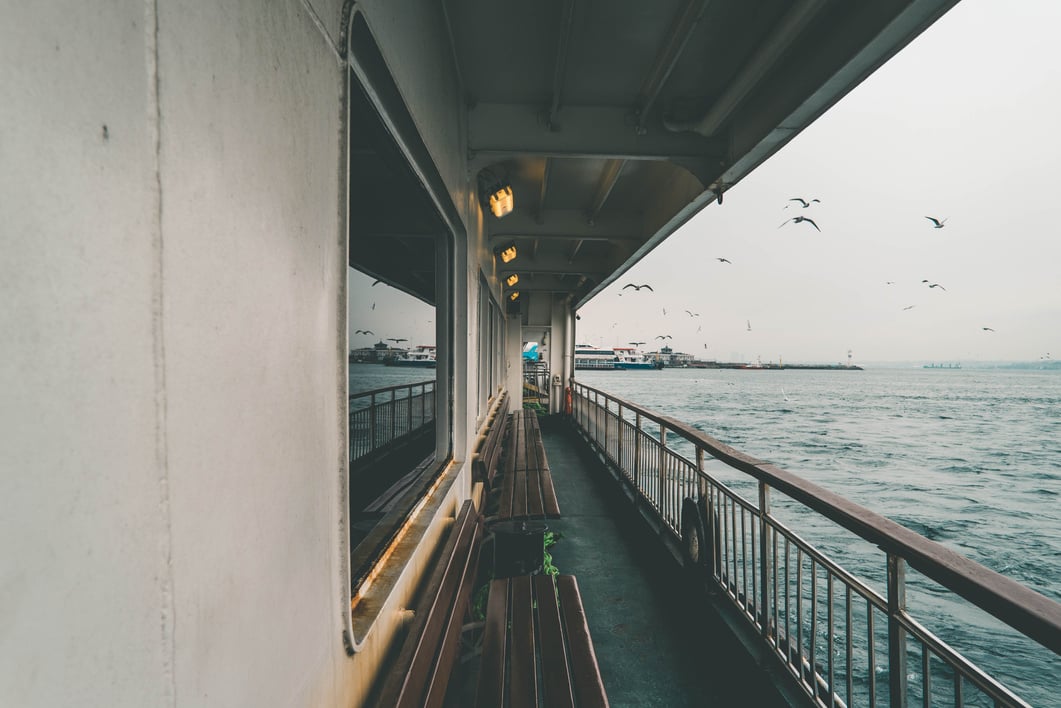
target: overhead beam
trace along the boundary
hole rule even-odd
[[[535,214],[535,219],[538,224],[543,223],[546,197],[548,188],[548,184],[551,170],[551,160],[547,156],[544,160],[543,174],[541,180],[538,204]]]
[[[578,254],[582,247],[585,241],[580,239],[575,244],[568,259],[569,263],[573,262],[575,258]]]
[[[677,14],[671,28],[660,47],[649,73],[644,81],[634,104],[634,113],[637,118],[637,127],[639,132],[644,130],[646,119],[667,80],[685,48],[693,31],[702,19],[710,0],[687,0]]]
[[[469,164],[473,172],[496,162],[520,156],[646,160],[705,160],[715,164],[726,155],[727,141],[691,133],[677,133],[666,130],[659,121],[650,120],[639,135],[628,106],[569,106],[564,108],[562,125],[555,125],[549,130],[546,117],[538,106],[522,104],[479,103],[468,111]]]
[[[609,160],[602,172],[593,199],[587,211],[587,219],[591,225],[595,223],[598,216],[620,177],[626,161],[614,159]]]
[[[557,122],[557,117],[562,101],[563,89],[566,76],[566,70],[570,47],[575,5],[575,0],[564,0],[562,10],[557,52],[554,68],[554,72],[551,103],[548,113],[547,126],[550,130]]]
[[[647,234],[643,234],[644,215],[636,212],[617,212],[613,210],[600,214],[594,224],[589,224],[584,210],[547,210],[541,223],[524,211],[516,210],[500,220],[494,220],[490,225],[490,241],[493,246],[514,238],[569,239],[593,241],[642,242]]]
[[[785,14],[765,41],[760,44],[754,54],[715,101],[701,120],[694,124],[681,126],[671,125],[671,129],[692,130],[704,136],[712,136],[764,78],[824,7],[829,4],[829,0],[799,0]]]

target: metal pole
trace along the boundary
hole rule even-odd
[[[395,389],[391,391],[391,412],[390,433],[390,437],[388,443],[395,438],[396,434],[397,416],[397,390]]]
[[[665,522],[666,516],[664,508],[664,471],[667,429],[661,422],[660,424],[660,443],[658,459],[658,486],[657,495],[658,505]]]
[[[407,428],[406,432],[411,432],[413,429],[413,414],[412,410],[413,400],[413,387],[411,384],[408,388],[407,413]]]
[[[769,513],[769,488],[765,482],[759,481],[759,522],[760,532],[759,536],[760,554],[760,595],[759,599],[762,637],[769,643],[770,627],[769,599],[770,595],[769,589],[770,571],[773,562],[769,540],[770,528],[768,523]]]
[[[376,408],[376,397],[374,393],[370,396],[370,405],[369,409],[370,417],[370,450],[374,451],[377,446],[376,437],[377,439]]]
[[[637,411],[635,420],[634,463],[634,484],[640,489],[641,448],[641,414]]]
[[[902,558],[893,554],[888,554],[887,559],[888,638],[889,650],[889,688],[891,708],[904,708],[906,704],[907,677],[906,633],[899,621],[899,617],[905,610],[905,563]]]

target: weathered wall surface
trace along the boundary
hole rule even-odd
[[[167,458],[171,497],[177,694],[184,705],[319,705],[332,703],[337,656],[345,660],[338,623],[337,560],[340,461],[339,408],[344,342],[338,341],[340,289],[345,273],[339,216],[340,129],[342,72],[328,44],[299,2],[189,2],[160,7],[159,65],[161,110],[162,239]]]
[[[0,212],[0,326],[6,334],[0,366],[2,442],[0,458],[0,706],[335,705],[351,670],[342,645],[338,528],[343,347],[339,295],[345,268],[339,219],[340,119],[343,74],[332,50],[301,2],[158,3],[106,2],[7,6],[0,28]]]
[[[345,235],[342,116],[344,71],[335,52],[343,3],[339,0],[205,3],[107,0],[58,8],[2,2],[0,30],[0,240],[0,326],[6,334],[1,360],[0,538],[0,706],[317,706],[351,705],[364,698],[398,617],[396,604],[352,658],[341,640],[349,599],[341,527],[345,382]],[[467,191],[457,94],[436,5],[370,3],[371,22],[450,197],[467,224],[476,204]],[[442,492],[428,522],[434,537],[469,485],[462,455],[474,433],[464,412],[475,373],[474,291],[482,248],[479,228],[470,239],[457,234],[454,281],[456,453],[452,488]],[[402,572],[394,597],[409,595],[429,548]]]
[[[114,1],[91,3],[0,4],[0,259],[0,426],[0,706],[164,705],[172,687],[170,588],[165,560],[168,520],[159,458],[165,444],[157,411],[161,386],[159,240],[152,84],[148,66],[150,32],[143,3]]]

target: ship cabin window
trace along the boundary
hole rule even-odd
[[[354,598],[408,519],[452,458],[452,326],[453,215],[441,211],[439,180],[423,143],[362,19],[351,22],[351,59],[347,136],[348,249],[347,294],[348,359],[348,474],[350,571]]]
[[[503,384],[504,366],[504,320],[501,308],[491,291],[484,275],[480,272],[478,292],[478,375],[478,417],[481,422],[489,408],[489,402]]]

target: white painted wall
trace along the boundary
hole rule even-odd
[[[342,655],[337,589],[340,450],[341,362],[345,362],[340,293],[346,267],[339,213],[340,129],[342,70],[303,6],[294,2],[264,4],[247,0],[240,3],[168,3],[161,6],[159,52],[162,119],[161,167],[164,301],[166,467],[170,479],[174,592],[176,691],[184,705],[321,705],[335,699],[334,657]]]
[[[0,256],[0,427],[0,706],[112,705],[141,706],[168,704],[172,693],[172,583],[165,556],[170,541],[164,467],[165,439],[158,411],[164,400],[161,312],[160,238],[149,42],[152,22],[139,2],[3,4],[0,8]]]
[[[0,449],[0,706],[295,706],[340,704],[353,668],[342,647],[338,527],[343,350],[340,288],[344,274],[339,183],[342,73],[333,51],[301,2],[160,3],[156,26],[153,3],[108,1],[5,7],[0,28],[0,191],[4,258],[0,260],[0,325],[7,334],[0,364],[0,421],[5,431]]]
[[[340,634],[349,618],[349,589],[342,536],[345,404],[345,234],[342,123],[344,73],[334,47],[342,33],[343,0],[230,1],[225,3],[102,1],[57,6],[0,1],[0,215],[0,328],[6,333],[0,365],[0,558],[0,706],[353,706],[364,698],[396,623],[399,598],[409,596],[431,548],[411,560],[358,654],[347,657]],[[447,189],[472,235],[459,235],[452,279],[456,296],[454,401],[463,412],[475,379],[474,289],[484,241],[465,172],[457,94],[436,6],[416,15],[413,5],[368,2],[365,9]],[[423,519],[434,539],[470,483],[461,460]],[[474,433],[462,412],[453,425],[458,460]]]

